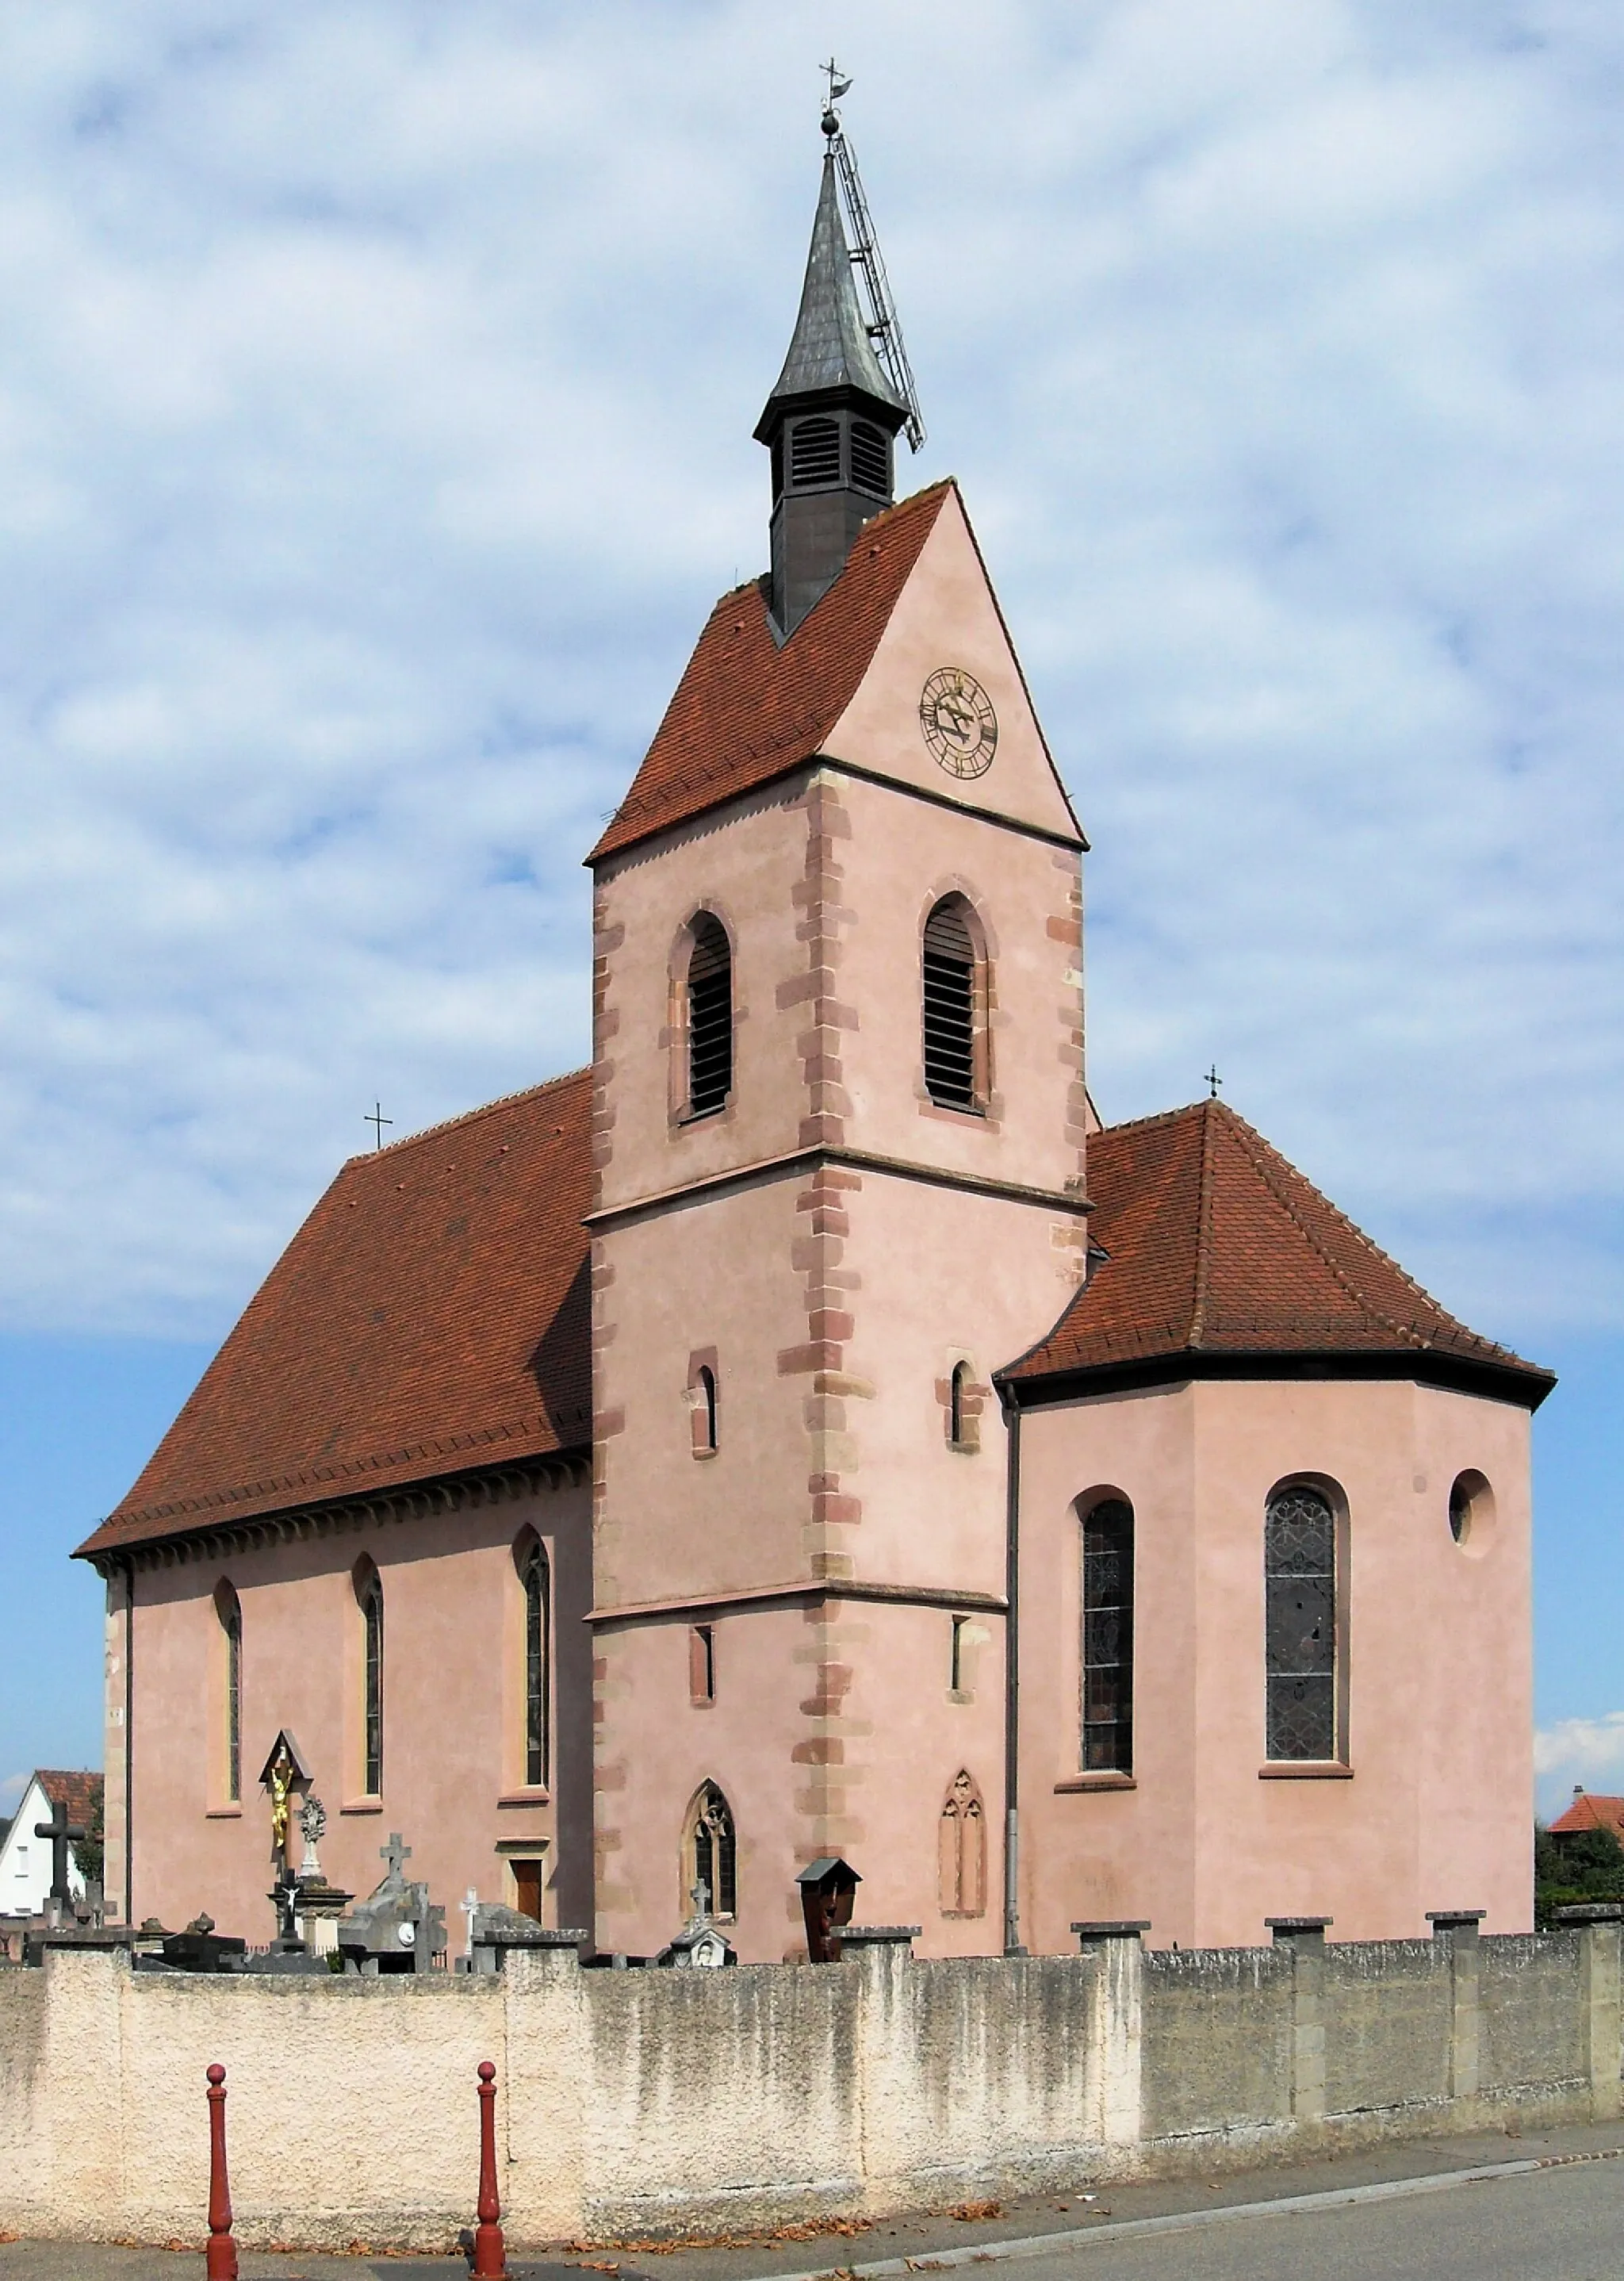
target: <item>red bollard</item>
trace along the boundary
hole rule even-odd
[[[479,2223],[475,2234],[475,2253],[469,2281],[507,2281],[504,2238],[499,2222],[500,2208],[497,2184],[494,2121],[495,2068],[488,2060],[477,2067],[481,2110],[481,2161],[477,2212]]]
[[[231,2231],[232,2213],[228,2177],[225,2128],[225,2068],[216,2062],[206,2068],[210,2116],[210,2177],[208,2215],[209,2232],[205,2264],[206,2281],[238,2281],[237,2248]]]

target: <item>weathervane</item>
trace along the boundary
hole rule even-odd
[[[921,449],[926,436],[916,385],[855,159],[834,104],[853,86],[852,77],[841,74],[833,58],[818,67],[828,81],[820,125],[836,161],[851,242],[849,256],[862,284],[862,297],[867,303],[865,327],[886,379],[906,410],[903,429],[914,453]]]

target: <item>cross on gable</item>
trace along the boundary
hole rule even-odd
[[[52,1881],[50,1898],[67,1903],[73,1899],[67,1872],[67,1853],[70,1842],[85,1840],[88,1836],[87,1829],[69,1822],[66,1799],[52,1801],[51,1821],[35,1825],[35,1836],[50,1839],[52,1853]]]
[[[404,1844],[400,1832],[392,1832],[386,1846],[379,1849],[379,1856],[387,1861],[389,1875],[399,1875],[406,1861],[412,1858],[413,1849]]]

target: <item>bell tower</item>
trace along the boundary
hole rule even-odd
[[[831,108],[822,123],[828,143],[799,311],[785,364],[755,429],[755,438],[769,449],[771,466],[771,615],[780,638],[792,633],[839,573],[864,522],[893,501],[893,439],[909,418],[909,406],[883,370],[859,302],[836,181],[842,144],[838,116]]]

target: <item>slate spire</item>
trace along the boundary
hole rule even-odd
[[[834,152],[826,151],[800,306],[786,359],[754,434],[770,449],[772,464],[771,610],[778,633],[787,638],[838,576],[864,522],[893,502],[893,442],[909,411],[880,367],[860,305],[839,203]]]

